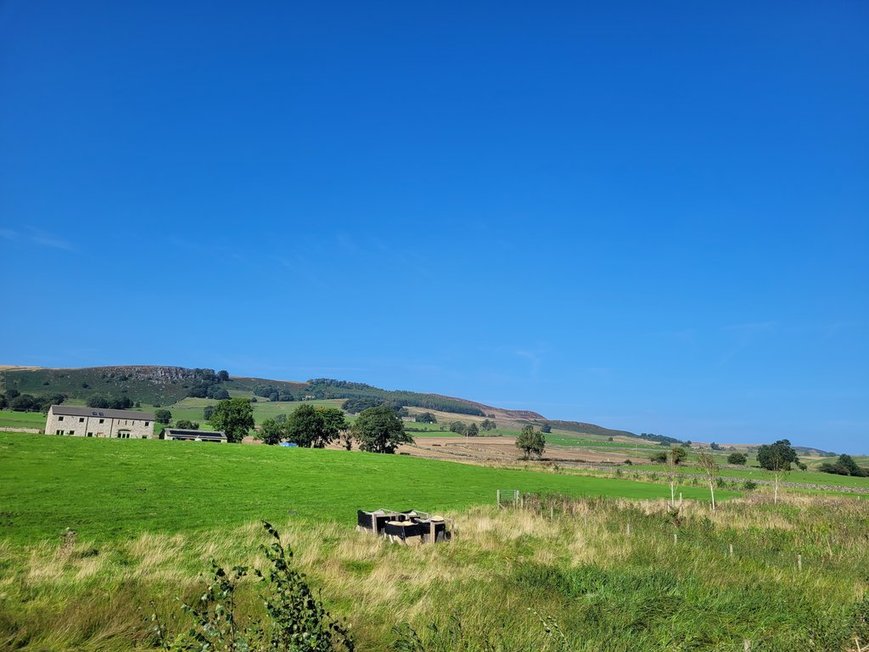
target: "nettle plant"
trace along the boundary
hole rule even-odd
[[[292,566],[292,550],[282,545],[278,531],[269,523],[263,521],[263,526],[273,540],[270,545],[261,547],[271,566],[266,572],[237,565],[228,572],[212,560],[212,578],[199,599],[192,604],[183,604],[182,609],[194,620],[190,629],[171,640],[167,636],[166,627],[152,614],[153,628],[157,644],[165,650],[176,652],[242,652],[266,650],[277,652],[353,652],[355,647],[348,629],[332,617],[315,595],[302,574]],[[237,619],[235,595],[240,581],[251,573],[261,581],[261,596],[267,617],[256,623],[241,627]]]

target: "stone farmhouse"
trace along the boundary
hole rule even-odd
[[[153,414],[133,411],[58,405],[52,405],[48,412],[45,430],[45,434],[72,436],[129,439],[148,439],[153,437],[155,418]]]

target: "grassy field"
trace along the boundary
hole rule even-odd
[[[807,470],[807,471],[795,470],[781,477],[783,482],[794,483],[812,484],[863,488],[869,491],[869,477],[852,477]],[[719,472],[722,477],[738,479],[771,481],[775,478],[773,473],[759,467],[749,468],[721,468]],[[667,471],[664,464],[649,464],[647,465],[634,465],[631,469],[663,473]],[[699,467],[688,464],[682,470],[687,473],[703,473]]]
[[[252,404],[256,423],[259,424],[263,421],[281,414],[289,414],[301,405],[306,404],[316,406],[340,407],[344,400],[338,399],[312,400],[301,402],[272,402],[262,399]],[[218,404],[217,400],[201,398],[195,398],[187,397],[171,405],[165,406],[172,414],[173,422],[183,419],[199,422],[204,430],[207,426],[203,416],[203,411],[206,406]],[[152,411],[157,408],[147,405],[143,405],[141,410]]]
[[[46,421],[46,416],[40,412],[21,412],[9,410],[0,410],[0,427],[17,428],[29,428],[44,429]]]
[[[0,617],[0,649],[109,651],[152,648],[150,614],[157,613],[173,633],[189,626],[178,605],[201,594],[208,563],[260,565],[261,517],[274,522],[331,611],[350,624],[360,650],[413,650],[417,652],[470,652],[742,650],[747,639],[753,651],[849,650],[869,640],[869,545],[869,502],[846,498],[791,496],[774,506],[763,496],[731,497],[712,512],[707,502],[689,501],[676,513],[665,506],[663,485],[480,467],[352,452],[151,441],[78,440],[34,435],[0,434]],[[432,546],[400,546],[353,530],[355,508],[381,505],[441,510],[452,520],[453,542]],[[495,488],[512,488],[573,496],[528,500],[523,509],[497,510],[491,503]],[[242,583],[236,604],[240,623],[258,618],[260,607],[253,580]]]
[[[143,531],[172,533],[220,525],[231,526],[262,518],[282,520],[289,514],[306,519],[322,519],[349,524],[355,522],[355,510],[389,506],[441,511],[494,502],[496,489],[518,489],[525,492],[634,498],[663,498],[668,491],[664,484],[493,468],[427,460],[398,455],[385,456],[354,451],[295,449],[262,446],[208,445],[195,442],[91,439],[0,433],[0,511],[3,515],[0,535],[11,541],[26,541],[55,537],[67,527],[88,538],[101,539],[124,536]],[[685,488],[685,497],[705,500],[708,494],[701,488]]]

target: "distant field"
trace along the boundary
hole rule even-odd
[[[82,439],[0,433],[0,513],[0,538],[19,540],[54,537],[67,526],[87,537],[108,538],[146,531],[172,532],[242,523],[263,518],[280,520],[289,514],[308,519],[325,519],[352,525],[357,508],[371,509],[382,506],[440,511],[493,502],[496,490],[514,488],[527,492],[556,493],[577,496],[614,496],[636,498],[663,498],[668,492],[663,484],[472,466],[396,455],[388,456],[355,452],[182,442]],[[705,500],[708,492],[699,488],[685,488],[686,497]]]
[[[0,410],[0,427],[21,428],[36,428],[41,429],[45,428],[46,418],[41,412],[20,412],[8,410]]]
[[[303,404],[318,406],[340,407],[344,400],[339,399],[315,400],[300,402],[270,402],[265,399],[259,399],[256,403],[252,403],[255,421],[258,425],[263,421],[281,414],[289,414]],[[163,406],[172,413],[173,421],[184,419],[200,422],[202,426],[206,426],[203,416],[203,411],[206,406],[216,405],[218,401],[209,399],[187,397],[172,405]],[[152,411],[157,408],[150,406],[142,406],[143,410]]]
[[[814,471],[804,471],[794,470],[783,477],[784,482],[850,487],[860,487],[869,490],[869,478],[845,476]],[[743,469],[721,468],[719,472],[722,477],[727,478],[746,479],[770,481],[774,479],[774,474],[767,470],[757,467]],[[661,464],[650,464],[646,465],[633,465],[631,469],[653,471],[661,473],[666,472],[666,467]],[[703,473],[698,467],[688,464],[681,469],[688,473]]]

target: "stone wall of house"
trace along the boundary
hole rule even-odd
[[[56,435],[87,437],[144,439],[153,438],[154,424],[153,420],[125,419],[115,419],[107,417],[91,416],[59,415],[54,414],[53,410],[49,410],[45,430],[45,434]]]

